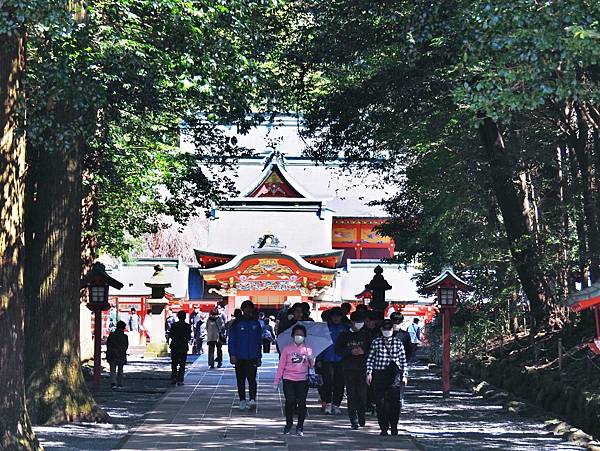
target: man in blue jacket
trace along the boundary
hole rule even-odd
[[[245,410],[256,409],[256,402],[257,384],[256,380],[257,372],[257,368],[261,366],[262,351],[262,329],[259,321],[255,319],[255,309],[254,304],[248,300],[242,303],[241,308],[243,317],[235,321],[231,326],[229,331],[228,348],[231,363],[235,366],[239,399],[240,399],[239,410]],[[250,402],[246,402],[246,394],[245,383],[246,379],[248,380]]]
[[[340,406],[344,395],[345,384],[342,363],[343,357],[339,355],[335,352],[335,344],[339,336],[344,332],[348,331],[348,326],[342,322],[344,316],[342,311],[338,306],[330,310],[328,324],[331,337],[333,344],[323,351],[322,356],[320,373],[323,378],[323,386],[321,387],[320,394],[324,403],[326,403],[325,410],[325,414],[341,414]]]

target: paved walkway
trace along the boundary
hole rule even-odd
[[[314,389],[309,392],[309,416],[305,422],[305,437],[285,436],[281,434],[284,424],[282,404],[284,396],[273,389],[273,380],[277,362],[277,354],[265,355],[258,377],[258,408],[256,412],[240,412],[237,407],[236,387],[234,370],[229,365],[222,369],[206,370],[206,358],[199,359],[186,376],[186,385],[173,388],[149,414],[143,424],[135,430],[122,445],[123,450],[186,450],[207,449],[316,450],[348,449],[353,450],[418,450],[409,434],[402,434],[397,437],[379,437],[375,419],[371,420],[366,428],[356,431],[350,430],[347,415],[326,416],[319,413],[318,395]]]

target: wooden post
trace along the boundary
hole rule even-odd
[[[562,363],[563,355],[562,338],[558,338],[558,358],[559,370],[562,371]]]
[[[99,308],[94,308],[94,362],[93,385],[93,389],[97,391],[100,387],[101,377],[101,342],[102,320],[102,310]]]
[[[442,392],[444,398],[448,398],[450,393],[450,331],[451,309],[445,308],[442,311],[443,322],[442,327],[443,342],[442,345]]]

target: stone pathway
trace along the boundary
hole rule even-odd
[[[237,407],[235,377],[233,368],[229,367],[207,371],[203,359],[199,360],[186,377],[186,385],[170,391],[122,446],[122,450],[188,450],[205,449],[318,450],[348,449],[353,450],[418,450],[411,437],[406,434],[395,437],[380,437],[374,419],[366,428],[356,431],[350,430],[347,416],[326,416],[319,413],[318,396],[316,390],[309,390],[309,417],[305,422],[305,437],[285,436],[281,434],[284,424],[282,405],[283,395],[273,389],[273,380],[277,362],[277,354],[265,355],[259,374],[258,408],[256,412],[240,412]]]
[[[277,354],[266,355],[259,373],[259,405],[256,413],[238,411],[234,370],[228,363],[223,369],[207,370],[206,356],[201,356],[189,370],[184,387],[168,386],[169,370],[168,359],[133,359],[126,370],[126,390],[111,391],[105,378],[105,387],[98,395],[99,404],[112,415],[113,425],[77,424],[48,428],[36,426],[36,432],[47,450],[75,451],[120,449],[127,450],[182,450],[212,449],[315,450],[319,449],[380,450],[390,449],[405,450],[527,450],[581,450],[581,448],[552,435],[540,422],[503,412],[501,407],[463,390],[453,391],[450,400],[441,400],[440,380],[423,365],[412,369],[400,426],[403,435],[396,437],[379,437],[375,418],[368,418],[368,426],[358,431],[351,430],[346,415],[325,416],[320,413],[317,391],[311,389],[309,397],[309,413],[303,438],[280,435],[284,425],[282,404],[284,397],[271,386],[277,364]]]

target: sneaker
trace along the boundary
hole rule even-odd
[[[241,400],[239,405],[239,409],[240,411],[244,411],[247,410],[247,401],[245,400]]]
[[[286,425],[283,430],[283,434],[286,435],[290,434],[290,433],[292,426],[288,426]]]
[[[297,427],[296,430],[296,435],[302,437],[304,436],[303,428]]]
[[[359,428],[359,424],[357,423],[352,423],[351,425],[351,429],[356,430],[360,429]]]
[[[222,368],[222,362],[218,362],[217,368]]]
[[[382,431],[380,432],[380,436],[387,436],[389,435],[387,431],[386,429],[386,431]]]
[[[250,410],[255,410],[257,406],[257,402],[253,399],[252,399],[248,402],[247,407]]]
[[[118,388],[121,389],[125,387],[121,384],[118,384]]]
[[[115,383],[111,383],[110,385],[112,389],[115,389],[117,386],[117,384]]]
[[[330,415],[333,413],[332,406],[331,404],[326,404],[326,406],[324,412],[325,414]]]
[[[336,415],[340,415],[342,413],[340,407],[338,406],[333,405],[332,408],[332,413]]]
[[[398,434],[398,429],[392,428],[391,431],[391,435],[393,436],[397,436]]]

